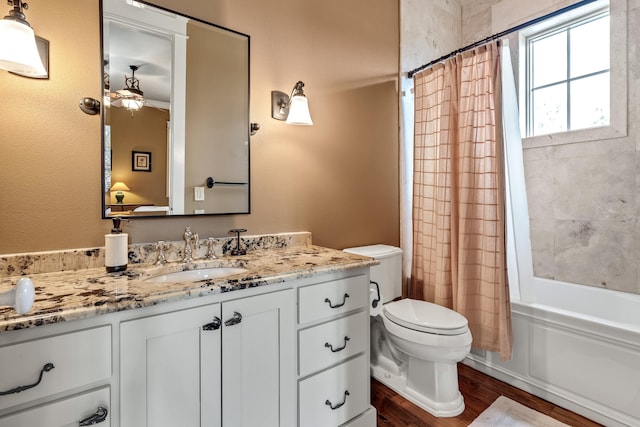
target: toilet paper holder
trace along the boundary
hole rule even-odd
[[[370,284],[371,284],[375,285],[376,289],[377,295],[376,299],[373,300],[371,304],[373,308],[376,308],[381,299],[380,294],[379,284],[377,282],[373,281],[370,280]]]

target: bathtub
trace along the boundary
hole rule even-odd
[[[529,292],[534,302],[529,303],[511,299],[514,343],[513,360],[501,363],[497,354],[474,350],[463,363],[508,383],[607,426],[640,426],[640,295],[535,278]]]

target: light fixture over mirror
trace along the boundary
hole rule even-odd
[[[302,81],[298,81],[294,86],[290,96],[287,96],[286,93],[278,91],[272,91],[272,118],[279,120],[286,120],[286,124],[301,125],[313,125],[308,106],[308,102],[303,90],[304,84]]]
[[[250,212],[249,133],[258,128],[249,124],[249,37],[244,34],[143,2],[127,0],[102,0],[103,26],[102,80],[103,84],[103,219],[110,216],[145,217],[223,214],[246,214]],[[120,180],[135,190],[126,194],[125,204],[119,204],[111,187]],[[207,187],[205,180],[209,175],[229,184]],[[125,108],[127,104],[137,109],[134,115]]]
[[[9,0],[8,4],[12,5],[13,9],[0,21],[0,68],[26,77],[43,78],[49,77],[41,58],[36,41],[36,37],[33,30],[27,21],[23,11],[28,9],[28,4],[24,3],[20,0]],[[46,50],[43,54],[48,58],[48,42],[43,39],[39,39],[41,49]]]

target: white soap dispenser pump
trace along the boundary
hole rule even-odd
[[[127,267],[128,255],[128,234],[122,232],[122,229],[120,228],[121,218],[117,217],[113,219],[113,227],[110,234],[105,234],[105,261],[106,271],[110,273],[113,272],[125,271]]]

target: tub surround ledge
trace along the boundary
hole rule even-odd
[[[0,277],[0,293],[11,289],[20,277],[28,274],[35,286],[36,296],[32,309],[26,315],[18,315],[12,307],[0,306],[0,332],[34,327],[170,302],[267,285],[275,285],[320,274],[339,272],[371,266],[378,263],[373,259],[312,245],[309,232],[292,235],[247,237],[242,239],[247,249],[247,254],[242,256],[225,255],[232,249],[227,238],[218,240],[215,245],[216,259],[196,261],[194,265],[188,266],[176,260],[181,250],[180,242],[169,242],[173,249],[167,251],[168,263],[161,266],[153,264],[158,251],[152,250],[153,245],[132,245],[129,249],[129,267],[125,272],[107,273],[103,265],[57,271],[33,273],[35,265],[48,264],[46,257],[52,258],[54,264],[63,258],[60,253],[34,254],[32,258],[27,254],[13,256],[14,261],[22,259],[23,265],[16,269],[17,274]],[[242,273],[194,282],[153,283],[145,280],[150,277],[187,269],[212,267],[241,267],[248,270]],[[104,247],[91,250],[69,251],[64,255],[74,252],[81,258],[104,258]],[[0,259],[4,263],[3,268],[11,264],[6,256]]]

